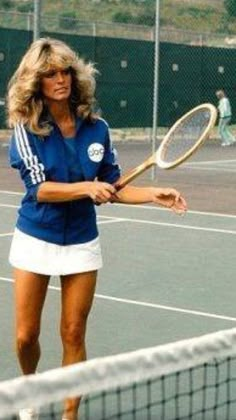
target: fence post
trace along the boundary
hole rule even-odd
[[[157,128],[158,106],[158,96],[159,74],[159,47],[160,39],[159,41],[160,23],[160,0],[156,0],[155,29],[155,41],[154,64],[154,77],[153,100],[153,114],[152,137],[152,153],[154,153],[156,149],[156,142]],[[152,168],[151,179],[154,180],[156,175],[156,168],[154,165]]]
[[[34,20],[33,37],[34,41],[38,39],[40,36],[40,23],[41,5],[41,0],[34,0]]]

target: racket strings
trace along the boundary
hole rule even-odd
[[[204,134],[208,127],[211,117],[211,112],[208,110],[202,110],[190,116],[175,127],[173,131],[171,132],[165,147],[163,150],[162,159],[166,162],[173,162],[177,160],[187,153],[196,145]]]

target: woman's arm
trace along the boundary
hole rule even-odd
[[[84,181],[86,182],[63,183],[47,181],[40,184],[37,193],[37,200],[40,202],[59,202],[75,200],[86,198],[91,198],[95,202],[101,203],[105,203],[109,201],[111,197],[115,192],[115,188],[109,183],[93,181],[94,182]]]
[[[178,191],[173,188],[167,188],[145,187],[136,187],[128,185],[120,191],[116,193],[113,197],[112,201],[115,202],[130,204],[153,203],[163,206],[167,208],[171,208],[174,212],[179,213],[184,213],[187,209],[187,204],[185,200]]]
[[[40,184],[37,193],[37,198],[39,202],[61,202],[82,199],[88,197],[92,199],[96,204],[106,203],[110,201],[129,204],[154,203],[171,209],[175,212],[179,213],[183,213],[187,210],[187,206],[186,202],[179,192],[172,188],[139,187],[136,187],[128,185],[120,191],[116,192],[114,187],[108,183],[96,181],[89,182],[89,181],[73,183],[60,183],[47,181]]]

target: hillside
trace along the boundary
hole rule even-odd
[[[154,26],[155,22],[155,10],[156,0],[57,0],[51,1],[41,0],[41,15],[58,21],[54,24],[64,29],[74,29],[76,20],[88,22],[109,22],[124,23],[138,25]],[[233,34],[236,33],[236,19],[229,18],[224,7],[224,0],[160,0],[160,22],[162,27],[200,32],[213,32]],[[0,11],[8,12],[12,14],[13,11],[24,13],[33,12],[33,0],[0,0]],[[4,13],[0,13],[0,25],[7,21]]]

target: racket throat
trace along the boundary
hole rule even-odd
[[[149,158],[144,162],[135,168],[129,171],[124,175],[120,177],[120,178],[114,185],[117,191],[121,190],[121,189],[133,180],[139,175],[146,171],[148,169],[155,164],[156,164],[156,161],[154,157],[152,156]]]

